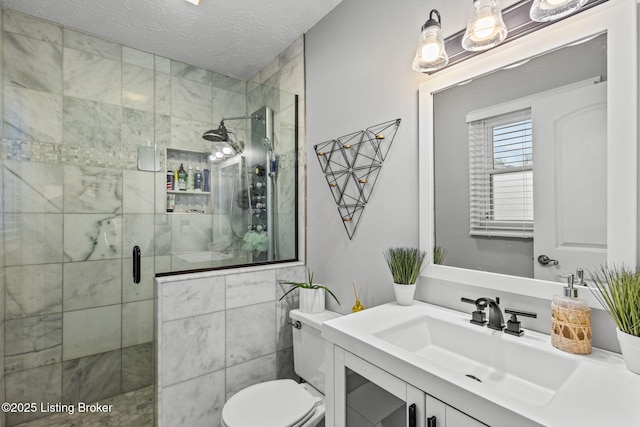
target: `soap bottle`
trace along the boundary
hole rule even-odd
[[[195,191],[202,191],[202,173],[200,170],[199,166],[197,166],[196,169],[194,176],[194,183]]]
[[[184,191],[186,191],[187,187],[187,175],[182,163],[181,162],[178,172],[178,174],[179,190]]]
[[[592,336],[591,329],[591,314],[589,305],[585,300],[578,298],[578,289],[574,288],[575,275],[570,274],[567,279],[567,286],[563,288],[563,295],[554,295],[552,303],[552,345],[564,351],[575,354],[591,354],[591,349]]]
[[[206,168],[203,171],[203,191],[205,192],[209,192],[210,190],[210,170]]]
[[[188,191],[192,191],[195,189],[193,168],[191,164],[189,164],[188,169],[188,171],[186,185]]]

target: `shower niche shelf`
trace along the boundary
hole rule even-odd
[[[208,195],[212,194],[210,192],[200,191],[191,191],[187,190],[187,191],[176,190],[172,190],[166,189],[167,194],[171,194],[190,195]]]
[[[176,182],[174,189],[168,188],[169,182],[165,177],[165,200],[168,214],[211,214],[211,191],[178,190]],[[210,153],[190,150],[167,147],[165,151],[165,174],[178,170],[181,164],[187,173],[190,164],[194,173],[198,167],[203,176],[203,187],[205,186],[204,177],[204,169],[211,170],[211,164],[209,158]],[[173,211],[169,211],[170,198],[174,199],[174,207]],[[209,173],[208,181],[206,187],[211,188],[211,177]]]

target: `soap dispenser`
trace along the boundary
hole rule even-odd
[[[575,275],[569,274],[567,281],[567,286],[563,288],[563,295],[554,295],[552,303],[552,345],[564,351],[575,354],[590,354],[592,349],[591,343],[592,339],[591,326],[591,313],[589,305],[585,300],[578,298],[578,289],[574,288]]]

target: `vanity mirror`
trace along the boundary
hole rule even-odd
[[[637,262],[637,136],[636,3],[632,0],[612,0],[431,76],[420,88],[420,201],[421,247],[425,249],[440,245],[448,251],[445,265],[429,265],[423,276],[546,298],[558,292],[557,281],[577,268],[591,269],[606,261],[635,266]]]

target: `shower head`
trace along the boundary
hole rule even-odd
[[[218,128],[209,130],[205,132],[202,136],[203,139],[208,140],[214,142],[227,142],[229,139],[229,135],[227,130],[224,124],[224,120],[222,120]]]
[[[203,139],[214,142],[221,142],[226,144],[222,147],[217,146],[218,150],[215,150],[215,157],[219,159],[232,155],[237,155],[242,153],[244,149],[242,142],[236,142],[231,139],[230,136],[233,132],[227,130],[224,124],[224,118],[217,129],[213,129],[205,132],[202,136]]]
[[[228,135],[230,132],[226,128],[224,124],[225,120],[238,120],[247,119],[258,120],[262,120],[262,117],[254,114],[254,115],[241,116],[231,117],[223,117],[218,128],[210,130],[204,133],[202,137],[207,140],[215,142],[219,142],[222,141],[226,142],[230,139]]]
[[[262,139],[262,141],[264,148],[268,151],[273,151],[273,145],[270,139],[266,137]]]

